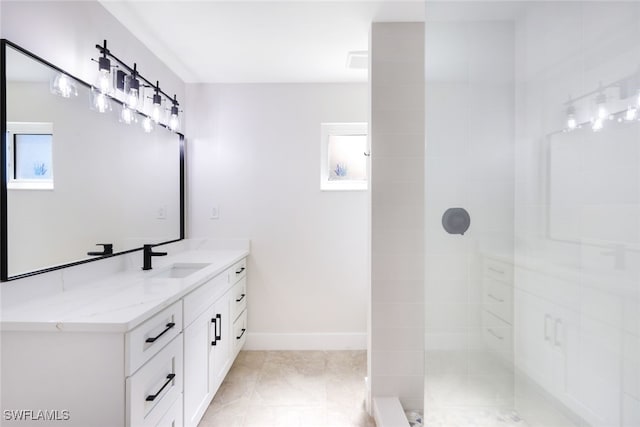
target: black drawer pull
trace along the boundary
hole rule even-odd
[[[234,273],[239,274],[241,274],[244,270],[245,272],[245,267],[242,267],[242,268]]]
[[[167,375],[167,380],[157,393],[154,395],[150,395],[146,397],[146,401],[150,401],[150,402],[154,401],[167,386],[175,378],[175,374],[172,373]]]
[[[213,341],[211,341],[211,343],[212,346],[216,346],[218,337],[217,336],[217,320],[216,318],[212,318],[210,322],[214,324]]]
[[[235,300],[236,302],[240,302],[245,298],[246,294],[241,294],[241,297],[240,298]]]
[[[153,343],[168,331],[175,326],[175,323],[171,322],[166,324],[166,328],[158,335],[154,337],[150,338],[147,338],[146,341],[148,343]]]
[[[215,339],[217,340],[221,340],[222,324],[221,314],[216,314],[216,319],[218,320],[216,323],[216,327],[219,328],[219,332],[217,331],[215,331]]]
[[[240,335],[236,337],[237,340],[241,339],[244,334],[246,330],[245,328],[242,328],[241,333]]]

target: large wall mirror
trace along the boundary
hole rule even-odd
[[[161,244],[184,238],[184,137],[160,125],[147,134],[140,125],[122,123],[118,119],[119,102],[113,100],[113,112],[101,113],[90,109],[91,88],[88,84],[72,77],[79,95],[67,98],[51,93],[50,84],[62,70],[7,40],[1,40],[2,111],[0,120],[2,129],[1,245],[1,280],[6,281],[94,260],[101,257],[87,253],[102,251],[97,244],[112,243],[114,256],[140,249],[144,243]]]

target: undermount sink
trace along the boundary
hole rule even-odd
[[[176,263],[154,274],[152,278],[184,278],[189,276],[193,274],[210,265],[211,264],[205,263]]]

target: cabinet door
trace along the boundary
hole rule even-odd
[[[544,388],[553,393],[557,386],[558,377],[556,372],[558,364],[557,360],[558,356],[556,351],[553,347],[554,331],[554,318],[550,310],[551,304],[526,292],[515,290],[515,344],[516,366],[522,370]]]
[[[213,396],[209,378],[209,362],[211,343],[210,328],[213,306],[211,306],[184,330],[184,426],[196,426],[200,420]]]
[[[209,372],[210,388],[214,394],[222,382],[231,365],[232,335],[232,327],[233,321],[230,316],[231,312],[230,308],[231,292],[227,292],[224,296],[219,299],[213,306],[211,312],[211,317],[209,326],[211,339],[209,344],[211,345],[209,356]]]

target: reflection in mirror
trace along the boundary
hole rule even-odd
[[[7,43],[6,48],[6,116],[4,146],[6,157],[6,175],[3,179],[7,200],[3,210],[6,220],[6,249],[2,255],[7,257],[2,279],[10,279],[95,258],[86,253],[102,251],[96,244],[111,243],[115,253],[138,249],[145,243],[164,243],[182,238],[181,193],[182,136],[157,125],[151,133],[145,133],[140,123],[128,125],[118,121],[115,100],[113,112],[102,114],[90,108],[91,91],[87,84],[76,80],[77,96],[63,97],[52,92],[51,83],[59,74],[57,70]],[[143,115],[136,119],[142,123]]]

